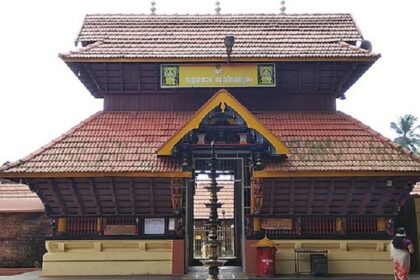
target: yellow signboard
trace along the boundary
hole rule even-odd
[[[267,64],[197,64],[191,65],[187,64],[171,65],[161,65],[161,88],[190,88],[195,87],[199,88],[216,87],[273,87],[276,85],[275,70],[275,64]]]

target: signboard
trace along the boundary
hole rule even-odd
[[[197,64],[161,65],[161,88],[183,88],[236,87],[273,87],[276,85],[275,68],[275,64],[266,63],[262,64]]]
[[[144,233],[147,234],[165,234],[165,219],[163,218],[149,218],[144,220]]]
[[[106,225],[104,228],[104,235],[137,235],[137,229],[136,225]]]
[[[262,229],[271,230],[292,230],[293,228],[293,224],[292,219],[283,219],[267,218],[263,218],[262,221],[261,227]]]

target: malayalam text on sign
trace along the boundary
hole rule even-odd
[[[181,88],[204,87],[273,87],[276,85],[275,68],[275,64],[181,64],[177,65],[161,65],[161,88]]]

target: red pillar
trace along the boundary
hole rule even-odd
[[[248,275],[256,275],[257,273],[257,248],[256,243],[259,241],[255,240],[246,240],[245,243],[245,251],[246,265],[245,269],[246,269],[245,273]]]
[[[184,251],[185,249],[184,244],[184,240],[173,240],[172,253],[172,275],[184,275],[185,273],[185,256]]]

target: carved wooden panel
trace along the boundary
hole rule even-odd
[[[47,215],[51,217],[66,216],[84,216],[143,215],[166,215],[173,214],[172,210],[171,201],[170,179],[161,178],[104,178],[86,178],[39,180],[33,181],[33,187],[36,191],[47,208]]]
[[[293,179],[265,179],[264,181],[262,214],[273,215],[385,215],[390,215],[395,214],[398,198],[407,184],[407,180],[402,179],[394,180],[391,187],[386,185],[387,178],[368,178],[335,178],[327,179],[315,178]]]
[[[105,97],[105,110],[117,111],[156,110],[195,110],[205,102],[218,88],[192,88],[164,89],[160,88],[160,63],[67,63],[73,71],[95,97]],[[228,90],[250,110],[314,110],[331,111],[335,110],[335,98],[340,97],[352,83],[354,83],[372,63],[360,62],[284,62],[276,64],[276,87],[270,88],[228,88]]]

